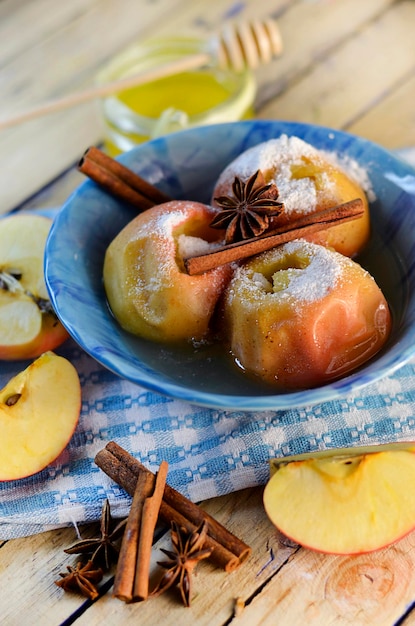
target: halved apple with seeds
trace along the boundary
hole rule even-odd
[[[301,456],[287,462],[280,458],[271,463],[271,478],[264,490],[264,505],[266,513],[277,528],[288,537],[305,547],[325,553],[350,554],[370,552],[392,544],[415,528],[415,443],[375,447],[365,454],[365,449],[350,451],[335,456],[331,453]]]
[[[53,350],[68,338],[68,334],[57,318],[50,303],[44,279],[43,265],[45,244],[52,223],[51,219],[35,214],[15,214],[0,220],[0,359],[6,360],[29,359],[35,358],[47,350]]]
[[[79,419],[81,403],[81,390],[79,378],[75,368],[68,360],[51,352],[47,352],[41,356],[10,380],[0,392],[0,481],[16,480],[33,474],[43,469],[58,457],[68,443],[75,429]]]

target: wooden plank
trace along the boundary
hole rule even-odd
[[[86,11],[100,0],[71,0],[71,2],[62,2],[58,3],[54,0],[34,0],[3,0],[0,4],[0,67],[4,66],[12,60],[41,41],[49,37],[55,32],[74,19],[81,13]]]
[[[129,20],[119,20],[119,3],[108,0],[97,4],[93,2],[89,11],[68,23],[42,42],[29,48],[0,72],[0,81],[3,85],[1,111],[2,115],[53,96],[57,97],[88,84],[100,65],[140,35],[174,33],[191,28],[196,33],[206,33],[222,22],[224,16],[232,16],[233,1],[212,0],[209,5],[209,16],[206,15],[204,0],[188,3],[166,0],[146,5],[145,10],[134,0],[124,0],[123,9]],[[34,121],[2,132],[0,138],[0,157],[2,161],[0,176],[1,201],[0,212],[6,212],[17,205],[78,160],[86,146],[99,140],[102,134],[100,118],[94,102],[72,110],[51,115],[47,119]],[[266,80],[264,93],[269,90],[270,78],[277,69],[282,81],[298,77],[312,58],[343,38],[389,4],[386,0],[368,0],[364,3],[353,0],[344,0],[328,4],[322,0],[313,3],[272,2],[268,0],[261,5],[264,14],[270,10],[286,25],[286,49],[281,66],[271,64],[269,71],[259,75],[259,81]],[[252,0],[244,5],[239,17],[252,17],[257,9],[257,4]],[[319,25],[319,37],[300,24]],[[340,19],[346,12],[346,5],[352,10],[348,19]],[[310,6],[319,19],[311,22]],[[299,41],[297,30],[304,34]],[[267,109],[262,117],[270,115]],[[68,127],[74,130],[70,133],[66,132]],[[338,6],[344,7],[339,14]]]
[[[415,70],[414,75],[404,79],[402,85],[398,87],[357,120],[346,127],[348,131],[376,142],[390,149],[415,147]]]
[[[128,20],[119,20],[120,4],[113,0],[105,3],[106,10],[102,10],[102,4],[86,0],[76,0],[90,5],[90,10],[78,16],[75,11],[71,21],[65,13],[49,34],[36,30],[35,43],[11,61],[0,75],[0,80],[3,84],[0,113],[3,117],[8,113],[16,113],[16,107],[30,106],[69,91],[74,91],[90,84],[98,68],[120,50],[149,36],[177,36],[181,34],[206,37],[218,31],[227,15],[232,15],[221,0],[213,0],[210,4],[209,19],[204,18],[205,2],[201,0],[189,4],[179,0],[161,0],[157,7],[150,6],[144,13],[134,0],[123,0],[123,14],[130,16]],[[254,3],[248,4],[240,15],[247,19],[258,16]],[[19,31],[23,27],[17,18],[15,23],[8,24],[7,30]],[[6,55],[7,48],[4,43],[0,48],[0,61]],[[277,7],[283,0],[272,3],[268,0],[263,4],[264,10],[271,4]],[[164,20],[159,20],[159,12],[163,13]],[[43,4],[51,0],[41,0]]]
[[[75,540],[74,529],[65,529],[0,544],[0,600],[2,620],[8,626],[37,623],[48,625],[61,623],[83,607],[86,612],[74,621],[78,626],[104,623],[170,626],[185,623],[204,625],[235,624],[292,626],[298,624],[394,624],[415,600],[415,581],[413,557],[414,533],[391,548],[371,555],[351,557],[323,555],[281,544],[278,535],[265,516],[259,488],[205,503],[211,513],[253,547],[253,556],[240,570],[229,575],[202,562],[194,581],[195,592],[192,609],[184,609],[173,592],[139,605],[127,606],[112,598],[110,591],[89,608],[80,596],[64,593],[53,582],[73,559],[62,551]],[[324,101],[323,95],[309,79],[322,80],[329,97],[324,115],[344,118],[344,127],[395,148],[413,140],[413,44],[404,47],[414,15],[409,2],[393,3],[382,0],[349,0],[304,2],[264,0],[260,9],[278,14],[286,43],[286,54],[259,75],[262,104],[270,110],[269,99],[287,89],[294,111],[300,96],[307,111],[309,95],[305,87],[311,87],[310,96]],[[114,0],[75,0],[34,24],[26,42],[0,42],[0,65],[6,50],[8,67],[25,79],[8,82],[29,102],[35,97],[44,97],[43,87],[55,94],[88,81],[100,63],[128,42],[137,27],[144,34],[194,27],[199,33],[207,32],[229,14],[254,15],[258,2],[239,3],[211,0],[207,13],[205,0],[149,3],[123,2],[131,8],[128,25],[118,22],[108,42],[93,42],[88,56],[89,23],[99,25],[93,39],[102,37],[102,28],[117,16]],[[0,138],[0,156],[2,160],[0,211],[24,197],[26,206],[56,206],[84,178],[73,170],[34,198],[27,200],[27,196],[77,160],[84,147],[99,137],[98,117],[93,106],[35,127],[3,133]],[[353,91],[354,81],[361,81],[366,69],[359,67],[363,50],[370,50],[382,65],[386,58],[384,92],[378,74],[360,91],[361,101],[351,97],[343,109],[335,99],[330,100],[333,85]],[[38,7],[49,8],[52,0],[4,0],[0,4],[0,34],[13,25],[26,30]],[[42,74],[43,88],[39,92],[30,72],[19,63],[30,63],[32,50],[36,71]],[[63,79],[49,61],[61,48],[65,54]],[[167,545],[165,537],[154,550],[152,569],[160,556],[159,547]],[[413,612],[402,622],[407,626],[415,624]],[[245,608],[233,617],[238,598]],[[375,67],[365,55],[365,61],[373,72]],[[165,7],[164,19],[155,22]],[[48,70],[55,76],[49,83]],[[141,22],[133,24],[140,12]]]
[[[46,99],[57,97],[88,84],[101,64],[139,35],[146,28],[158,23],[161,11],[166,19],[178,10],[183,0],[162,0],[155,4],[148,4],[145,8],[134,0],[123,0],[123,9],[129,19],[120,20],[120,4],[114,0],[103,2],[91,2],[91,9],[59,28],[49,37],[26,50],[0,71],[0,82],[2,86],[1,117]],[[53,115],[13,128],[5,130],[0,134],[0,156],[2,163],[0,178],[1,199],[0,213],[8,211],[76,162],[86,146],[97,141],[101,135],[100,117],[94,101],[68,111]],[[18,21],[16,27],[10,22],[11,36],[19,37]],[[0,41],[0,58],[4,49]]]
[[[59,177],[57,181],[53,181],[32,197],[22,203],[21,209],[26,210],[37,208],[57,208],[62,206],[76,188],[86,180],[86,177],[73,168],[71,168],[64,174]]]
[[[164,11],[166,18],[178,8],[183,0],[161,0],[157,5],[149,4],[147,10],[143,12],[136,0],[123,0],[123,9],[129,20],[120,20],[120,4],[115,2],[92,2],[89,10],[84,12],[68,22],[63,21],[60,27],[45,39],[38,39],[36,43],[16,57],[0,73],[0,79],[2,84],[1,116],[16,112],[16,108],[31,106],[90,84],[99,66],[104,63],[128,43],[142,37],[146,27],[153,25],[159,19],[159,11]]]
[[[414,533],[388,549],[371,554],[346,557],[327,555],[283,545],[278,534],[266,519],[262,506],[261,489],[252,489],[208,502],[206,508],[253,547],[253,554],[249,561],[233,574],[226,574],[207,563],[200,564],[194,579],[194,595],[191,609],[185,609],[172,591],[141,604],[125,605],[111,597],[111,589],[76,620],[78,626],[104,623],[153,625],[155,621],[162,626],[172,626],[183,621],[214,626],[230,622],[235,626],[289,626],[306,622],[312,626],[320,626],[325,623],[390,626],[402,615],[415,597],[414,555],[413,551]],[[4,616],[9,624],[26,623],[35,617],[36,623],[53,624],[67,618],[85,603],[75,594],[62,593],[52,582],[71,560],[60,550],[74,542],[74,529],[65,529],[20,540],[9,541],[1,550],[1,564],[7,574],[7,583],[0,586],[0,602],[7,610]],[[152,570],[156,567],[155,562],[161,555],[159,548],[168,545],[165,537],[154,548]],[[238,599],[243,607],[232,620]]]
[[[21,624],[41,624],[45,626],[55,626],[84,604],[84,599],[76,594],[67,593],[62,601],[63,591],[53,583],[59,578],[59,572],[65,572],[67,564],[73,565],[77,559],[72,556],[68,556],[62,550],[76,542],[76,535],[73,528],[52,531],[22,539],[9,540],[1,549],[0,570],[2,583],[0,589],[1,622],[10,626],[17,626]],[[88,533],[82,535],[87,537]]]
[[[29,125],[19,127],[10,134],[5,130],[1,143],[0,150],[2,157],[2,167],[0,173],[0,213],[4,213],[11,209],[56,177],[60,175],[63,169],[75,165],[87,146],[94,143],[99,132],[100,125],[98,117],[95,112],[88,107],[79,107],[70,114],[70,122],[64,113],[56,114],[55,123],[50,125],[48,132],[42,135],[43,122],[39,120],[35,121]],[[65,139],[59,126],[71,125],[73,132],[65,134]],[[64,140],[64,150],[60,149]]]
[[[359,31],[342,45],[328,58],[318,63],[302,80],[295,83],[282,94],[261,110],[261,117],[274,117],[324,125],[336,128],[346,128],[352,124],[354,120],[380,101],[399,83],[415,71],[415,39],[413,35],[413,25],[415,18],[415,5],[410,0],[396,5],[378,19]]]
[[[325,555],[305,550],[296,553],[278,574],[274,576],[238,617],[232,620],[232,626],[291,626],[298,624],[317,626],[324,624],[363,626],[393,626],[415,599],[415,579],[414,574],[415,556],[413,548],[415,533],[406,538],[388,549],[367,555],[344,556]]]
[[[415,624],[415,609],[413,609],[403,620],[403,621],[399,623],[399,626],[414,626]]]
[[[224,525],[252,546],[253,553],[250,559],[232,574],[228,574],[206,562],[201,563],[194,578],[194,592],[192,606],[189,610],[183,606],[173,590],[156,599],[151,599],[144,603],[125,605],[111,596],[111,589],[75,621],[78,626],[106,623],[119,624],[139,623],[143,626],[175,626],[185,618],[193,621],[199,625],[221,625],[233,616],[236,599],[240,597],[246,600],[286,561],[296,548],[281,544],[278,534],[266,518],[262,505],[262,489],[251,489],[206,502],[205,508]],[[2,578],[0,589],[0,604],[3,618],[7,624],[40,623],[47,625],[60,623],[84,605],[83,598],[75,594],[65,593],[53,583],[61,571],[65,571],[66,564],[73,564],[77,559],[64,554],[63,549],[76,541],[74,529],[62,529],[27,538],[9,541],[1,548],[0,571]],[[156,561],[163,557],[159,547],[169,547],[169,539],[165,537],[157,543],[153,550],[152,572],[161,573]],[[94,534],[90,528],[88,535],[81,527],[82,537]]]
[[[247,600],[276,571],[284,564],[296,548],[279,543],[279,535],[268,521],[262,508],[262,489],[251,489],[207,502],[204,508],[229,529],[251,545],[253,553],[249,560],[233,573],[229,574],[215,568],[208,562],[200,563],[193,580],[194,588],[193,600],[190,608],[184,608],[174,589],[157,598],[150,598],[144,603],[120,606],[120,602],[108,594],[93,605],[76,622],[77,626],[97,626],[103,623],[120,624],[139,624],[143,626],[177,626],[177,624],[196,624],[200,626],[220,626],[228,622],[233,616],[237,599]],[[153,553],[152,572],[160,571],[155,562],[163,556],[157,549],[168,546],[165,539],[155,546]]]
[[[280,117],[277,110],[275,116],[273,108],[265,108],[268,102],[297,84],[301,85],[313,69],[325,60],[329,61],[334,52],[358,32],[380,15],[388,13],[395,0],[344,0],[328,3],[324,1],[293,3],[279,18],[279,24],[284,42],[284,54],[266,67],[260,68],[257,73],[260,88],[257,100],[257,106],[262,117]],[[292,105],[303,105],[293,99]]]

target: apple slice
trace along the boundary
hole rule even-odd
[[[75,368],[68,360],[48,351],[10,380],[0,392],[0,481],[13,480],[29,476],[43,469],[59,456],[71,438],[79,419],[81,403],[81,390],[79,378]]]
[[[325,553],[346,554],[366,553],[382,548],[398,540],[415,528],[415,444],[392,444],[389,449],[382,446],[376,451],[360,454],[330,456],[324,453],[321,457],[308,455],[301,460],[272,463],[273,474],[264,491],[264,505],[266,513],[275,526],[289,538],[306,547]]]
[[[58,320],[51,306],[44,279],[43,265],[45,245],[52,221],[48,218],[35,214],[15,214],[0,220],[0,359],[6,360],[27,359],[35,358],[44,352],[55,348],[63,342],[69,335]]]

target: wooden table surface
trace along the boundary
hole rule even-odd
[[[90,85],[98,69],[132,41],[158,34],[196,33],[205,36],[219,28],[225,19],[273,15],[279,23],[285,46],[284,55],[257,71],[258,87],[256,110],[257,117],[317,123],[361,135],[390,149],[409,150],[415,145],[415,2],[386,0],[234,0],[89,0],[1,0],[0,5],[0,118]],[[53,582],[73,558],[64,554],[63,549],[74,542],[74,528],[55,530],[28,538],[0,542],[0,622],[5,625],[112,624],[168,625],[172,624],[272,626],[369,624],[374,625],[415,624],[415,532],[387,549],[367,555],[347,557],[320,554],[283,542],[263,511],[261,489],[251,489],[205,502],[206,508],[228,528],[252,546],[252,557],[231,575],[202,562],[195,580],[195,594],[191,608],[185,608],[171,595],[129,606],[111,597],[111,578],[103,585],[101,597],[93,604],[74,594],[64,594]],[[19,208],[58,206],[83,179],[74,166],[87,145],[101,142],[102,128],[95,101],[0,132],[0,213]]]

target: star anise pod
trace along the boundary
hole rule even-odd
[[[71,547],[63,551],[68,554],[87,554],[92,562],[102,564],[106,571],[109,569],[111,564],[117,562],[119,554],[119,548],[117,541],[123,534],[126,522],[125,518],[112,529],[113,521],[111,515],[109,502],[107,498],[103,505],[100,526],[100,537],[85,539],[79,541]]]
[[[279,193],[277,186],[273,183],[266,183],[263,174],[258,170],[245,182],[236,176],[232,185],[233,196],[221,196],[213,198],[221,210],[211,223],[212,227],[226,229],[225,240],[227,244],[258,236],[265,232],[270,224],[270,217],[279,215],[283,209],[283,203],[277,200]]]
[[[212,548],[202,549],[206,539],[208,527],[207,522],[203,522],[194,532],[188,532],[185,528],[179,527],[177,523],[172,522],[171,537],[173,551],[162,549],[161,550],[170,560],[156,562],[162,567],[167,570],[156,587],[151,594],[152,596],[159,595],[177,583],[180,590],[182,601],[186,607],[190,607],[192,587],[192,574],[198,562],[209,557],[212,551]]]
[[[80,561],[73,567],[68,565],[67,567],[68,573],[60,573],[61,578],[54,582],[56,585],[62,588],[66,591],[77,591],[94,601],[99,595],[96,584],[102,580],[103,576],[103,571],[101,568],[97,568],[93,562],[90,559],[85,565]]]

